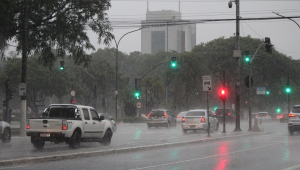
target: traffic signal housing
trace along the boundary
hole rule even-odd
[[[177,62],[176,57],[171,57],[171,68],[176,68],[177,66]]]
[[[134,95],[136,99],[139,99],[140,97],[140,92],[139,91],[135,91],[135,94]]]
[[[250,51],[245,51],[244,54],[245,59],[244,57],[244,59],[246,63],[250,63],[251,60]]]
[[[265,44],[266,52],[270,54],[272,54],[272,46],[271,41],[269,37],[265,37]]]
[[[60,70],[63,71],[64,69],[64,61],[60,61]]]

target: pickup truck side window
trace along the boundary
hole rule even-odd
[[[98,120],[99,118],[99,117],[96,111],[91,109],[90,112],[91,112],[92,120]]]
[[[85,121],[86,120],[90,120],[90,118],[89,114],[88,109],[84,108],[82,108],[84,116]]]

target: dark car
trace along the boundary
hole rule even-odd
[[[280,115],[280,123],[284,123],[288,122],[289,117],[288,114],[289,113],[284,113]]]
[[[236,116],[236,114],[234,110],[230,108],[225,108],[225,112],[226,118],[225,116],[225,121],[228,122],[232,123],[235,122]],[[216,109],[214,115],[217,117],[219,122],[223,122],[224,109]]]
[[[176,126],[176,117],[171,111],[164,109],[155,109],[157,110],[152,110],[147,116],[147,124],[148,128],[162,126],[169,128],[167,127],[171,126]]]

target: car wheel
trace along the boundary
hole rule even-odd
[[[45,143],[45,141],[41,138],[33,138],[32,141],[34,148],[38,149],[42,149],[44,147]]]
[[[79,148],[80,144],[80,140],[81,136],[79,132],[77,131],[75,131],[70,139],[69,143],[69,147],[73,149],[75,149]]]
[[[3,139],[1,139],[3,143],[9,143],[11,139],[11,130],[8,128],[6,128],[3,133],[2,138]]]
[[[187,130],[185,129],[183,129],[183,133],[187,133]]]
[[[217,123],[216,126],[215,130],[218,131],[219,127],[219,123]]]
[[[110,129],[108,129],[105,133],[105,134],[101,143],[102,143],[102,145],[106,146],[110,145],[112,136],[112,133]]]

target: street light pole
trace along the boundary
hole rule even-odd
[[[132,33],[140,30],[144,27],[140,28],[136,30],[131,31],[126,33],[120,38],[118,42],[116,40],[113,36],[113,38],[116,45],[116,77],[115,92],[116,96],[115,109],[116,112],[115,119],[117,119],[117,107],[118,101],[117,103],[118,99],[118,50],[119,44],[122,38],[126,35],[130,33]]]

